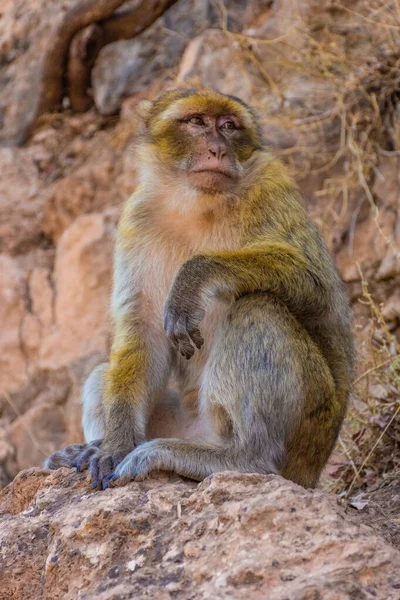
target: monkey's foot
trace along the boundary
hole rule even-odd
[[[96,454],[100,452],[102,440],[96,440],[84,445],[81,451],[75,457],[71,464],[71,466],[76,468],[77,472],[81,472],[89,468],[90,459]]]
[[[53,470],[63,467],[71,467],[76,466],[75,463],[76,459],[92,444],[74,444],[66,447],[63,450],[57,451],[50,455],[46,460],[43,467]]]
[[[139,481],[145,479],[150,472],[154,470],[168,470],[168,461],[167,452],[164,448],[163,440],[153,440],[142,444],[136,448],[126,456],[113,472],[108,475],[103,483],[103,490],[113,482],[117,480],[121,483],[125,483],[132,479]]]
[[[119,465],[126,455],[126,452],[107,453],[98,449],[89,459],[89,471],[93,488],[101,488],[106,489],[109,485],[109,477],[116,469],[117,465]]]

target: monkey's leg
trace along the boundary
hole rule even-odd
[[[184,413],[182,409],[180,394],[172,390],[167,389],[164,394],[160,396],[149,419],[146,431],[146,439],[149,440],[157,438],[164,438],[179,437],[182,433],[184,425]]]
[[[106,372],[109,367],[109,363],[103,363],[94,369],[87,380],[82,391],[82,399],[83,409],[82,422],[85,440],[88,446],[94,443],[98,443],[104,437],[105,429],[105,413],[103,395],[105,384],[105,376]],[[155,400],[154,407],[150,415],[146,429],[146,439],[151,439],[157,437],[171,437],[177,435],[180,431],[182,427],[183,416],[180,404],[180,397],[178,393],[168,389]]]
[[[82,401],[83,409],[82,422],[86,444],[76,444],[70,445],[59,451],[54,452],[44,463],[44,468],[55,469],[65,466],[68,467],[76,467],[78,471],[84,470],[88,467],[90,458],[97,452],[101,445],[101,441],[104,435],[105,425],[105,417],[103,401],[104,377],[104,373],[110,365],[107,363],[103,363],[95,368],[91,373],[85,383],[82,390]]]
[[[184,412],[181,405],[179,393],[167,389],[156,395],[152,405],[152,412],[150,413],[146,429],[146,439],[167,437],[168,438],[175,435],[182,435],[185,418]],[[103,488],[108,487],[108,475],[115,470],[117,466],[124,457],[117,454],[109,453],[103,453],[101,445],[97,449],[92,446],[97,442],[92,442],[86,446],[84,450],[76,459],[73,466],[76,466],[78,471],[89,467],[93,487],[97,487],[101,484]]]
[[[85,383],[82,390],[82,425],[84,433],[85,442],[88,444],[96,440],[100,440],[104,437],[105,429],[105,413],[103,400],[103,396],[105,384],[105,377],[106,373],[109,368],[109,363],[102,363],[95,368],[91,373]]]
[[[305,329],[279,300],[267,294],[256,293],[244,296],[236,301],[223,323],[204,372],[202,390],[202,407],[212,421],[220,441],[212,445],[191,443],[176,439],[166,440],[157,439],[141,445],[128,455],[118,466],[112,479],[143,478],[152,470],[171,470],[188,477],[199,480],[214,472],[226,470],[236,470],[244,472],[280,473],[306,486],[313,486],[332,449],[344,413],[336,401],[334,383],[326,362]]]
[[[116,466],[137,444],[146,440],[146,430],[148,421],[155,404],[164,393],[171,368],[171,354],[167,341],[160,331],[149,324],[137,325],[132,316],[125,315],[117,323],[108,367],[104,370],[103,401],[105,429],[101,446],[89,459],[89,470],[93,487],[98,487],[105,476],[114,470]]]
[[[86,381],[82,391],[83,414],[82,421],[86,443],[70,445],[59,451],[54,452],[45,462],[44,468],[57,469],[61,467],[75,467],[79,473],[88,468],[90,460],[100,448],[105,429],[105,414],[103,401],[104,373],[110,364],[104,363],[94,369]],[[181,435],[183,426],[184,418],[180,402],[179,394],[171,390],[166,390],[165,394],[161,396],[150,417],[147,429],[147,439],[171,437]]]
[[[63,449],[55,452],[47,458],[44,464],[44,468],[57,469],[61,467],[76,467],[78,471],[86,469],[90,459],[96,452],[100,448],[105,428],[105,419],[104,408],[102,398],[104,386],[104,374],[109,365],[108,363],[103,363],[95,368],[91,373],[85,383],[82,390],[82,399],[83,409],[82,422],[86,444],[75,444],[67,446]]]
[[[104,400],[105,377],[110,366],[109,362],[98,365],[91,373],[82,388],[82,424],[86,444],[76,444],[68,446],[62,450],[54,452],[45,462],[45,468],[56,469],[63,466],[76,468],[78,472],[88,469],[91,458],[100,453],[102,440],[104,436],[106,424]],[[150,417],[148,426],[147,437],[170,437],[177,434],[181,427],[179,396],[168,389],[165,394],[161,396]]]

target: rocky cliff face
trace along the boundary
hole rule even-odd
[[[198,485],[163,476],[103,492],[93,492],[83,477],[64,469],[51,473],[35,468],[20,474],[0,497],[1,530],[0,584],[3,598],[97,599],[157,598],[202,599],[267,598],[271,600],[336,600],[355,598],[383,600],[396,600],[400,595],[400,553],[374,533],[370,527],[359,524],[337,504],[336,499],[315,491],[308,491],[279,477],[232,473],[215,475]]]
[[[381,15],[387,26],[376,27],[356,12],[354,6],[284,0],[257,2],[228,1],[224,4],[181,0],[135,40],[116,42],[103,48],[91,75],[96,108],[79,115],[67,111],[44,115],[24,147],[0,147],[0,321],[1,325],[0,380],[1,408],[0,479],[5,484],[21,469],[37,464],[59,445],[80,440],[80,387],[89,370],[108,352],[110,325],[107,313],[113,243],[120,206],[135,187],[135,168],[132,144],[138,125],[134,110],[139,99],[156,95],[168,86],[187,83],[209,85],[240,96],[259,109],[266,139],[289,164],[306,195],[308,206],[336,258],[354,301],[362,371],[397,356],[398,346],[390,337],[398,331],[400,322],[399,281],[399,189],[396,144],[398,129],[397,81],[399,64],[393,39],[396,14],[388,10]],[[0,74],[3,85],[0,95],[1,128],[4,143],[10,126],[24,115],[32,73],[39,77],[41,60],[67,10],[80,2],[67,2],[59,10],[45,0],[28,3],[3,3],[0,8]],[[376,305],[384,301],[380,316],[371,321],[369,310],[357,301],[362,295],[362,278],[372,286]],[[385,375],[385,398],[389,403],[395,398],[396,382]],[[369,377],[362,401],[369,407],[371,385],[378,383]],[[360,1],[357,9],[364,15],[368,5]],[[398,377],[397,363],[392,363],[394,377]],[[370,349],[371,335],[379,345]]]
[[[336,259],[354,304],[359,366],[352,410],[323,484],[354,490],[384,481],[387,487],[378,491],[379,502],[367,497],[371,511],[365,521],[378,521],[389,540],[398,541],[399,482],[395,474],[399,467],[400,329],[399,113],[399,15],[397,3],[266,0],[261,2],[180,0],[136,39],[117,41],[102,48],[92,71],[93,108],[81,115],[72,111],[66,98],[59,111],[42,115],[23,147],[13,145],[33,113],[41,66],[66,12],[82,3],[72,0],[59,4],[47,0],[9,1],[0,2],[0,210],[0,485],[7,485],[21,469],[41,465],[47,455],[66,444],[80,441],[80,388],[89,371],[107,355],[110,339],[108,304],[113,243],[121,204],[135,188],[135,163],[132,145],[139,126],[134,109],[141,98],[151,98],[170,86],[188,84],[211,86],[243,98],[259,110],[266,140],[289,165],[305,195],[307,205]],[[89,493],[85,482],[67,470],[53,474],[38,470],[22,473],[2,495],[4,515],[0,525],[4,565],[0,577],[7,598],[62,598],[195,597],[236,598],[248,593],[261,598],[398,598],[400,582],[394,577],[399,555],[368,529],[350,520],[331,498],[270,477],[219,475],[199,486],[163,478],[97,494]]]

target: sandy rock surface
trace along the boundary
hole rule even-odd
[[[21,473],[0,495],[1,526],[0,583],[3,599],[45,598],[71,600],[149,598],[201,599],[266,598],[270,600],[329,600],[356,599],[397,600],[400,593],[400,553],[364,525],[359,525],[337,505],[336,499],[318,491],[308,491],[279,477],[232,473],[216,474],[199,484],[161,475],[150,480],[100,492],[93,492],[85,477],[64,468],[52,473],[44,470],[32,469]]]

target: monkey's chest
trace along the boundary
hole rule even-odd
[[[153,253],[147,252],[138,253],[135,258],[135,277],[138,281],[136,286],[141,316],[146,323],[161,326],[164,305],[174,279],[181,266],[185,261],[185,257],[176,255],[175,253],[169,252],[167,248],[163,248],[158,251]]]
[[[194,255],[188,252],[168,252],[168,248],[163,248],[152,254],[148,253],[138,254],[135,261],[137,264],[136,273],[139,277],[137,288],[138,292],[138,302],[142,319],[145,324],[160,331],[164,334],[163,321],[163,308],[176,275],[183,264]],[[218,329],[218,325],[223,319],[230,306],[226,303],[215,298],[210,303],[200,327],[205,343],[201,352],[195,352],[199,359],[207,355],[211,341]],[[197,362],[195,358],[191,363]]]

